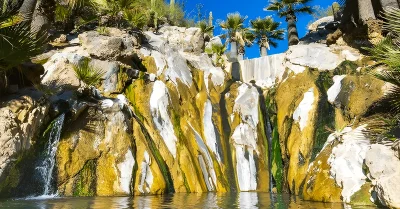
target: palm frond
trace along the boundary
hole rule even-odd
[[[214,26],[210,25],[204,20],[203,21],[199,21],[198,23],[198,27],[200,28],[203,33],[212,33],[214,29]]]
[[[92,67],[90,64],[90,60],[88,59],[84,59],[81,63],[77,63],[73,65],[73,67],[76,77],[82,82],[89,86],[96,85],[101,81],[105,73],[103,70],[96,68]]]
[[[268,43],[274,47],[276,47],[277,43],[272,40],[283,40],[284,38],[284,34],[285,34],[283,29],[278,29],[281,23],[277,22],[274,21],[272,17],[270,17],[260,18],[260,17],[255,20],[250,21],[251,25],[251,29],[254,33],[255,35],[256,40],[257,38],[259,44],[265,45]]]
[[[227,19],[224,21],[220,22],[220,27],[223,29],[228,31],[227,34],[228,32],[229,39],[234,40],[237,33],[244,28],[244,23],[247,18],[247,16],[243,16],[239,14],[241,13],[236,12],[234,13],[230,13],[227,15]]]
[[[393,39],[389,36],[388,36],[372,48],[365,48],[370,54],[370,55],[373,59],[377,61],[378,64],[382,64],[386,65],[391,68],[397,68],[400,64],[400,46],[398,42],[394,39]]]
[[[30,25],[25,22],[0,29],[0,71],[4,71],[9,69],[19,64],[40,53],[45,45],[47,38],[46,34],[33,34],[30,30]]]
[[[295,9],[294,10],[295,13],[302,13],[313,14],[313,11],[311,7],[309,6],[304,6],[306,7],[302,7]]]
[[[394,33],[399,34],[400,34],[400,9],[391,7],[384,11],[384,16],[382,17],[386,20],[384,26],[385,29]]]

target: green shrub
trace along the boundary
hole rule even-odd
[[[109,29],[108,28],[103,26],[99,26],[99,28],[98,26],[96,30],[99,34],[104,35],[109,35],[110,33]]]
[[[79,84],[81,87],[81,82],[88,86],[93,86],[99,84],[103,77],[105,73],[103,70],[95,68],[89,64],[90,60],[91,59],[84,59],[81,63],[72,65],[76,76],[79,80],[80,84]]]

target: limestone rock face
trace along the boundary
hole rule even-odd
[[[372,146],[364,131],[368,126],[363,118],[369,107],[383,97],[385,84],[358,70],[366,65],[357,50],[346,47],[315,44],[292,46],[286,53],[233,63],[226,63],[226,67],[216,67],[213,63],[212,56],[204,53],[204,36],[198,28],[162,27],[157,34],[145,31],[146,40],[142,42],[134,35],[112,28],[104,35],[91,31],[80,34],[78,38],[70,41],[65,48],[38,57],[44,63],[45,73],[41,79],[42,84],[62,82],[74,88],[63,90],[48,99],[53,102],[61,99],[71,107],[66,109],[65,120],[56,155],[55,183],[59,194],[67,196],[113,196],[150,195],[177,192],[239,192],[243,191],[278,192],[289,192],[308,200],[330,202],[344,202],[361,205],[371,204],[370,197],[376,195],[380,201],[390,207],[397,208],[398,174],[398,160],[389,148]],[[27,149],[40,131],[41,124],[46,124],[47,104],[32,95],[6,99],[0,110],[0,145],[5,148],[0,153],[0,173],[23,150]],[[98,86],[89,88],[90,98],[76,91],[79,83],[72,66],[88,58],[92,67],[103,70],[105,74]],[[7,178],[7,184],[0,183],[0,194],[8,193],[7,186],[13,186],[14,180],[25,176],[15,174],[21,171],[16,167]],[[206,44],[219,43],[220,39],[216,37]],[[390,163],[380,163],[381,158]],[[26,182],[19,180],[19,187]]]
[[[104,60],[114,60],[130,58],[134,55],[134,49],[141,43],[137,36],[131,35],[124,31],[119,30],[114,28],[107,28],[109,34],[105,35],[100,35],[97,31],[93,31],[85,32],[79,35],[79,40],[85,50],[92,56],[99,59]]]
[[[168,44],[170,46],[175,49],[182,50],[186,52],[193,52],[198,54],[199,53],[203,52],[204,46],[204,36],[200,29],[198,28],[185,28],[174,26],[164,26],[166,27],[162,27],[159,31],[161,34],[162,39],[164,39]]]
[[[46,117],[49,109],[49,103],[44,100],[41,93],[34,91],[26,90],[19,95],[13,96],[6,102],[1,104],[0,113],[0,148],[1,146],[0,155],[0,178],[10,162],[14,161],[18,158],[18,154],[23,151],[29,149],[34,141],[40,133],[40,129],[46,121]]]
[[[287,59],[292,63],[298,65],[314,68],[321,70],[332,70],[338,66],[343,60],[336,54],[330,51],[330,48],[322,44],[311,44],[307,45],[301,45],[291,46],[287,54]]]
[[[400,161],[395,155],[394,151],[388,147],[383,145],[373,144],[367,152],[365,160],[365,163],[368,167],[369,171],[369,177],[372,182],[374,190],[381,203],[391,208],[400,208],[400,199],[398,193],[400,189],[399,181],[400,179]]]
[[[62,135],[57,154],[58,170],[58,192],[67,196],[90,196],[97,195],[101,196],[124,195],[129,195],[132,182],[132,177],[134,168],[137,164],[135,158],[135,143],[132,137],[133,133],[133,129],[130,115],[130,111],[125,102],[123,96],[117,99],[108,101],[104,100],[102,107],[90,107],[82,113],[77,120],[68,126]]]

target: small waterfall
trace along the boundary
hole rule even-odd
[[[58,142],[59,142],[65,117],[65,114],[62,114],[54,120],[50,125],[49,135],[48,136],[48,140],[45,146],[42,160],[37,164],[36,170],[42,178],[43,187],[43,191],[42,195],[45,196],[49,195],[53,195],[55,191],[51,191],[52,176],[55,165],[55,160],[56,162],[55,156],[57,152]]]

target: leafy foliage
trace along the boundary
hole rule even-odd
[[[214,30],[214,26],[210,25],[204,20],[199,22],[198,21],[198,26],[204,34],[205,33],[212,34],[213,30]]]
[[[283,40],[284,38],[284,30],[282,29],[278,29],[280,25],[280,23],[279,22],[275,22],[272,17],[270,17],[260,18],[260,17],[255,20],[250,21],[251,25],[251,29],[254,33],[257,41],[261,48],[262,47],[266,47],[267,49],[271,48],[269,46],[277,47],[276,39],[277,40]]]
[[[279,17],[286,17],[286,18],[291,15],[294,15],[298,13],[305,13],[312,14],[313,12],[312,8],[306,4],[309,3],[313,0],[274,0],[263,10],[273,11],[277,11]]]
[[[0,0],[0,4],[4,6],[0,8],[0,71],[5,71],[38,54],[42,51],[42,47],[44,46],[47,37],[43,34],[36,34],[32,33],[30,29],[30,25],[25,18],[19,15],[19,6],[18,2],[6,0]]]
[[[109,35],[110,32],[108,28],[103,26],[101,26],[96,29],[96,30],[99,34],[104,35]]]
[[[216,56],[216,65],[220,67],[224,67],[225,64],[223,59],[222,57],[227,49],[227,47],[226,43],[224,44],[219,44],[213,43],[210,49],[206,49],[206,53],[210,55],[215,54]]]
[[[387,127],[393,127],[393,124],[397,125],[400,114],[400,44],[399,40],[400,24],[398,20],[400,16],[400,9],[390,8],[384,12],[386,21],[384,27],[390,31],[390,34],[383,40],[375,46],[371,48],[366,48],[370,55],[377,63],[372,69],[370,73],[377,78],[392,85],[392,86],[378,105],[384,106],[384,110],[390,109],[391,114],[394,114],[395,122],[388,117],[384,118],[375,118],[369,122],[370,132],[373,133],[387,133]],[[385,131],[381,130],[385,128]]]
[[[226,34],[231,42],[236,41],[240,38],[241,33],[244,28],[245,28],[244,23],[247,18],[247,16],[241,16],[240,13],[236,12],[237,13],[229,13],[227,16],[227,20],[225,21],[220,22],[219,24],[221,28],[227,31],[227,34]]]
[[[84,59],[82,62],[82,63],[72,65],[76,76],[79,80],[81,82],[85,82],[83,83],[89,86],[97,85],[101,80],[105,73],[105,72],[100,69],[95,68],[89,64],[90,60],[88,59]]]

